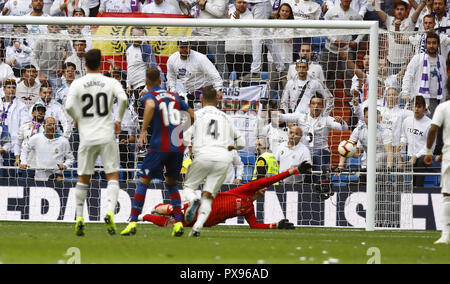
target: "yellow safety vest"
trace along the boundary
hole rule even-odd
[[[275,175],[279,173],[279,167],[278,162],[272,152],[266,152],[262,154],[256,159],[254,170],[253,172],[253,176],[252,180],[256,180],[257,172],[257,167],[260,166],[267,166],[267,168],[266,177]]]

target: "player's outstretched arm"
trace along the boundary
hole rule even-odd
[[[247,183],[236,188],[231,191],[239,191],[241,194],[252,195],[257,191],[261,189],[269,186],[290,176],[295,175],[302,174],[306,174],[311,172],[312,165],[305,161],[302,164],[294,168],[291,168],[286,171],[273,176],[261,178]]]

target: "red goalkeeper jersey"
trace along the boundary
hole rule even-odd
[[[226,219],[232,218],[238,216],[244,216],[248,224],[254,229],[266,229],[277,228],[276,223],[269,224],[259,223],[256,218],[255,211],[252,198],[256,191],[269,186],[293,174],[288,171],[286,171],[275,176],[262,178],[245,184],[225,192],[218,193],[212,203],[212,210],[204,226],[209,227],[225,222]],[[160,226],[165,226],[170,218],[171,217],[161,216],[146,215],[143,220],[152,222]],[[185,228],[191,226],[196,222],[196,216],[190,224],[184,224]],[[186,211],[188,204],[184,204],[184,211]],[[171,211],[171,207],[167,210]]]
[[[228,191],[218,193],[212,203],[212,210],[207,220],[203,226],[208,227],[213,226],[225,222],[226,219],[232,218],[238,216],[244,216],[250,227],[254,229],[263,229],[276,228],[276,223],[269,224],[259,223],[255,215],[255,211],[252,198],[257,191],[291,175],[288,171],[275,175],[275,176],[264,178],[250,182]]]

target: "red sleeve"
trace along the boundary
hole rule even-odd
[[[254,210],[253,210],[246,215],[245,214],[245,218],[251,229],[276,229],[276,223],[267,224],[261,223],[258,222],[255,215]]]
[[[154,224],[162,227],[166,227],[168,222],[171,218],[170,217],[162,216],[158,216],[149,214],[145,214],[147,215],[144,215],[143,220],[145,221],[154,223]]]
[[[265,187],[267,187],[283,179],[292,175],[289,171],[286,171],[279,174],[272,176],[263,178],[249,182],[236,188],[229,191],[227,192],[246,196],[253,196],[253,195],[256,191]]]

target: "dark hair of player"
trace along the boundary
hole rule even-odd
[[[217,96],[217,92],[214,88],[214,87],[210,85],[202,88],[202,94],[203,100],[209,102],[213,102],[216,100]]]
[[[91,70],[98,70],[100,66],[101,62],[101,51],[98,49],[91,49],[85,54],[86,64],[87,68]]]
[[[146,71],[146,77],[149,82],[156,82],[159,78],[160,80],[160,72],[157,68],[153,67],[148,67]]]

